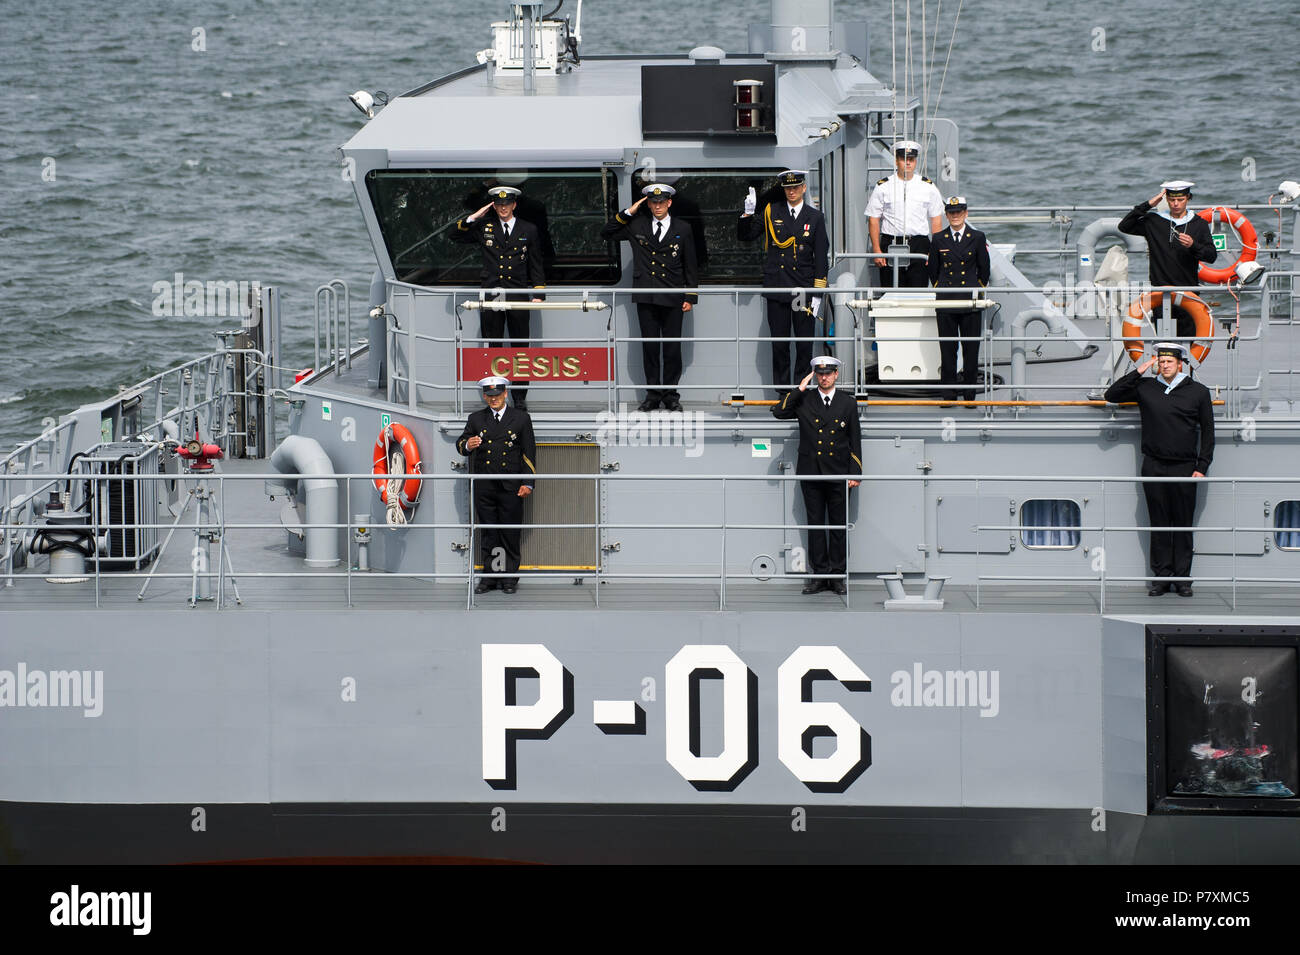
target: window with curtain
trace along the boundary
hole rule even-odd
[[[1080,545],[1081,507],[1073,500],[1044,500],[1028,500],[1020,507],[1022,544],[1027,548],[1044,549],[1070,549]]]

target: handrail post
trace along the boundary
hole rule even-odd
[[[727,526],[727,480],[724,476],[721,480],[721,506],[720,577],[719,610],[726,610],[726,548]]]

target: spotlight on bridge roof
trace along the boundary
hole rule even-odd
[[[1234,270],[1243,287],[1259,283],[1265,275],[1265,270],[1257,261],[1249,261],[1238,264]]]
[[[1281,182],[1277,190],[1283,197],[1285,201],[1294,201],[1300,197],[1300,183],[1290,180]]]
[[[369,118],[373,118],[375,114],[375,103],[382,107],[388,103],[388,95],[382,91],[376,91],[374,95],[364,90],[358,90],[349,97],[358,110]]]

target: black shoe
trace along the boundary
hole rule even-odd
[[[807,595],[815,594],[820,592],[826,588],[826,581],[817,579],[807,581],[802,590],[802,594]]]
[[[1149,596],[1153,597],[1163,595],[1169,591],[1171,585],[1160,583],[1155,583],[1150,585],[1147,592]]]
[[[845,581],[841,580],[829,581],[829,589],[839,596],[847,596],[847,589]]]
[[[1180,583],[1176,585],[1177,596],[1190,598],[1194,595],[1192,586],[1187,583]]]
[[[477,595],[481,595],[490,591],[496,588],[495,582],[487,580],[480,580],[473,591]]]
[[[657,397],[647,397],[639,406],[638,410],[646,413],[654,411],[660,406],[661,402]]]
[[[670,412],[680,412],[683,410],[679,398],[675,393],[665,398],[662,403],[663,407]]]
[[[517,581],[510,580],[502,584],[501,589],[504,594],[511,595],[516,593],[517,589]]]

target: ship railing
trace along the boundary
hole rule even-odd
[[[220,609],[237,590],[237,580],[337,580],[341,598],[352,607],[355,588],[365,582],[410,580],[417,589],[442,582],[464,587],[466,607],[473,607],[477,582],[507,578],[645,582],[673,581],[714,583],[720,610],[738,582],[841,580],[852,585],[845,605],[871,580],[943,581],[959,576],[979,608],[990,585],[1056,584],[1097,592],[1097,610],[1104,613],[1115,586],[1149,583],[1141,543],[1151,531],[1233,535],[1231,549],[1199,558],[1207,572],[1162,581],[1216,586],[1235,611],[1242,588],[1300,587],[1300,575],[1251,573],[1240,564],[1274,550],[1300,552],[1300,502],[1286,497],[1295,492],[1288,477],[1198,477],[1193,483],[1206,486],[1205,499],[1222,507],[1225,487],[1229,514],[1241,513],[1242,495],[1258,496],[1258,487],[1278,488],[1274,523],[1203,523],[1186,527],[1153,527],[1132,519],[1138,511],[1131,487],[1189,482],[1180,477],[1021,475],[866,475],[859,477],[774,474],[596,474],[488,475],[415,473],[391,477],[429,482],[463,482],[470,488],[478,480],[527,479],[543,494],[547,481],[590,481],[595,520],[506,523],[434,519],[394,526],[368,519],[375,497],[372,473],[297,475],[294,480],[344,480],[344,514],[365,514],[342,521],[305,522],[291,529],[296,535],[322,530],[346,537],[342,569],[301,568],[285,571],[257,571],[232,564],[230,541],[244,534],[287,530],[282,520],[229,520],[226,504],[229,482],[283,483],[283,473],[227,474],[214,472],[201,476],[214,505],[204,523],[175,521],[115,521],[100,509],[96,483],[177,481],[173,474],[50,474],[50,480],[90,483],[85,529],[93,541],[103,541],[111,532],[181,532],[179,570],[161,570],[168,542],[163,542],[156,567],[111,571],[99,547],[87,558],[83,578],[93,581],[96,606],[101,606],[110,582],[144,580],[140,600],[150,580],[188,580],[192,604],[203,580],[216,583],[212,604]],[[810,524],[791,519],[753,521],[753,496],[741,490],[759,483],[770,488],[772,512],[789,513],[794,483],[841,483],[860,479],[856,511],[892,500],[899,492],[892,489],[917,482],[934,491],[973,486],[976,508],[987,498],[1005,502],[1007,485],[1043,496],[1066,484],[1062,500],[1096,501],[1099,517],[1063,523],[977,521],[969,527],[975,543],[960,553],[927,559],[924,570],[906,575],[855,568],[854,533],[860,526],[851,503],[845,525]],[[580,530],[592,533],[590,565],[521,573],[476,566],[476,535],[484,531]],[[645,484],[711,486],[718,502],[706,520],[609,520],[599,517],[625,482],[633,482],[631,494],[643,494]],[[379,535],[429,535],[401,545],[406,550],[427,542],[430,567],[411,571],[362,571],[361,545]],[[1081,552],[1090,561],[1084,573],[1015,572],[1027,561],[1013,556],[1016,547],[981,551],[981,535],[987,531],[1021,540],[1026,551]],[[808,531],[842,530],[846,532],[849,574],[812,574],[793,553]],[[38,523],[6,519],[2,531],[5,591],[48,576],[34,567],[42,558],[26,553],[26,573],[17,572],[15,544],[29,548]],[[677,539],[702,532],[717,537],[707,548],[701,541],[649,561],[623,571],[610,556],[635,564],[619,538],[642,531],[642,542],[667,530]],[[729,534],[770,534],[760,546],[792,559],[785,573],[776,573],[777,559],[740,568],[755,546],[751,535],[738,558]],[[448,533],[458,558],[433,560],[435,536]],[[1265,535],[1264,548],[1244,553],[1240,535]],[[17,477],[0,474],[0,490],[7,498]],[[199,476],[178,478],[197,490]],[[215,545],[216,555],[210,558],[200,541]],[[1040,535],[1065,534],[1064,543]],[[1115,500],[1116,486],[1129,492]],[[599,585],[592,599],[600,605]]]
[[[341,364],[350,370],[352,362],[352,342],[350,296],[346,282],[336,279],[317,287],[315,291],[314,304],[314,370],[319,371],[324,367],[321,362],[322,339],[323,337],[328,366]]]
[[[507,346],[505,341],[485,340],[474,325],[473,312],[485,309],[524,310],[591,318],[587,326],[568,319],[561,333],[532,334],[529,347],[604,351],[610,373],[588,380],[580,399],[588,409],[593,400],[610,412],[642,391],[639,349],[642,342],[679,341],[698,349],[676,390],[689,400],[720,400],[737,408],[750,403],[770,404],[772,387],[766,376],[773,342],[806,342],[835,354],[846,364],[839,385],[886,400],[921,388],[946,402],[967,390],[981,393],[975,404],[988,418],[1001,406],[1017,414],[1031,405],[1104,407],[1101,391],[1129,365],[1118,317],[1140,296],[1153,291],[1223,292],[1223,287],[1134,285],[1116,290],[1116,314],[1095,305],[1096,286],[991,286],[979,291],[990,303],[979,336],[880,334],[874,321],[890,307],[881,297],[918,296],[918,304],[930,309],[970,307],[964,302],[934,299],[935,290],[847,286],[776,289],[747,286],[706,286],[693,290],[700,298],[692,313],[696,334],[650,339],[633,333],[636,323],[633,296],[663,289],[550,287],[544,303],[491,300],[502,291],[518,295],[522,290],[430,288],[389,282],[391,312],[387,316],[388,399],[416,411],[421,401],[447,402],[458,413],[477,407],[476,378],[463,362],[464,349]],[[1230,318],[1221,309],[1215,345],[1228,356],[1196,376],[1219,395],[1224,415],[1234,418],[1266,400],[1267,322],[1254,326],[1254,301],[1269,315],[1278,294],[1271,283],[1232,292],[1239,302]],[[933,381],[868,381],[878,345],[920,345],[979,340],[982,380],[974,387]],[[823,316],[814,336],[771,336],[757,304],[765,291],[790,294],[807,303],[820,297],[834,304],[834,326]],[[1077,361],[1089,362],[1092,383],[1061,381],[1057,375],[1033,382],[1028,380],[1029,355],[1047,341],[1077,345]],[[1058,331],[1030,335],[1027,330],[1058,298],[1079,295],[1076,318],[1107,318],[1091,335],[1073,325],[1068,336]],[[1156,318],[1156,334],[1145,333],[1146,342],[1169,340],[1191,344],[1201,339],[1176,334],[1170,295],[1165,294]],[[1040,302],[1013,315],[1002,313],[1002,301]],[[534,397],[544,398],[554,382],[533,380]],[[1009,364],[1012,381],[1001,385],[993,368]],[[707,376],[690,374],[690,365],[698,362],[704,348]],[[995,392],[1005,386],[1012,394],[995,399]]]
[[[185,440],[194,437],[219,445],[226,454],[233,454],[235,441],[252,441],[256,437],[245,428],[234,427],[233,403],[253,399],[269,402],[269,396],[257,388],[257,375],[269,368],[264,352],[254,349],[228,348],[201,356],[156,374],[98,404],[85,406],[0,459],[0,474],[5,475],[7,492],[0,500],[0,518],[6,525],[31,523],[35,504],[67,481],[66,474],[76,456],[113,439]],[[242,381],[236,373],[235,356],[244,356]],[[0,545],[0,560],[8,556],[11,548]],[[257,419],[248,414],[246,423]]]
[[[968,220],[971,226],[985,232],[992,244],[1015,243],[1015,258],[1033,257],[1035,263],[1056,258],[1059,283],[1066,285],[1073,283],[1078,264],[1078,250],[1068,239],[1075,225],[1087,225],[1099,217],[1123,217],[1132,209],[1132,205],[1053,205],[1047,206],[971,205]],[[1198,197],[1192,205],[1193,213],[1207,208],[1224,207],[1243,212],[1256,227],[1260,239],[1258,260],[1265,264],[1276,263],[1281,255],[1300,256],[1300,202],[1243,203],[1223,202]],[[1027,226],[1055,227],[1058,245],[1038,248],[1027,246],[1016,240],[1026,238]],[[1145,248],[1129,252],[1130,256],[1145,260],[1148,254]],[[1010,230],[996,228],[1010,225]]]

